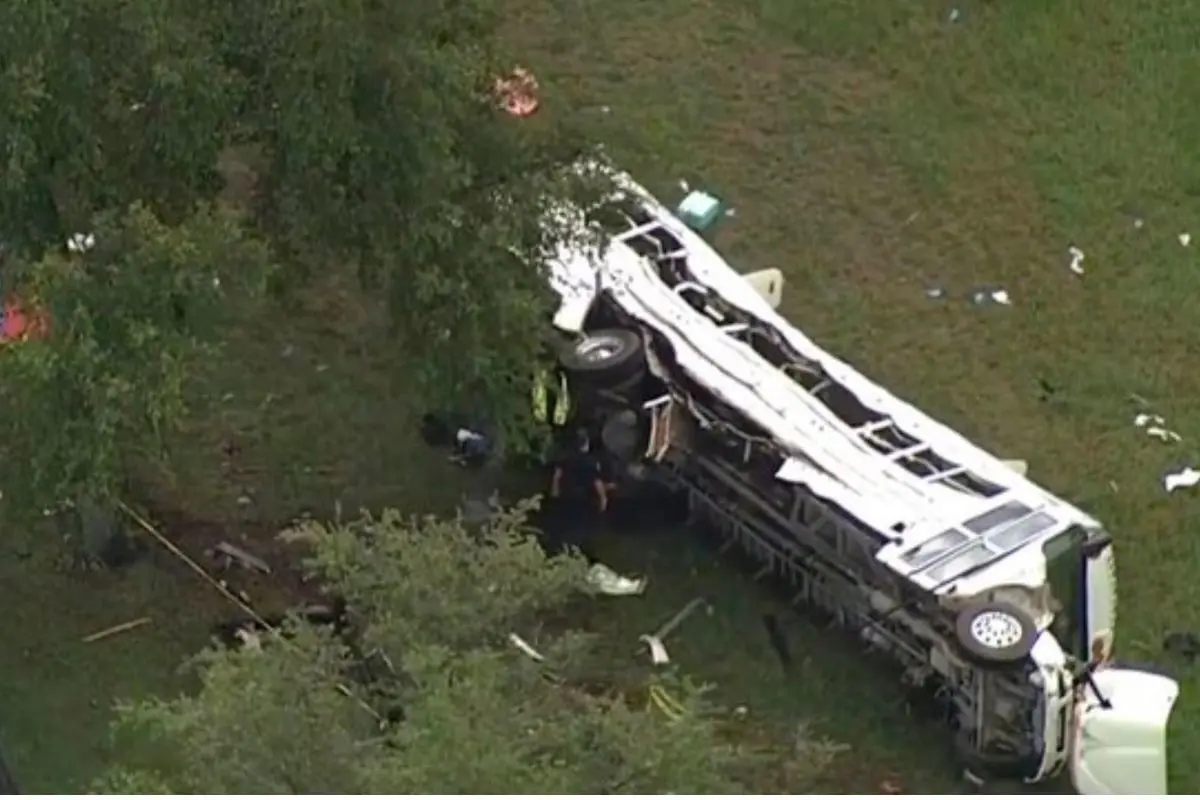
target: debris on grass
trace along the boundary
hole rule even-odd
[[[588,571],[586,579],[589,584],[602,594],[613,596],[620,596],[639,595],[644,592],[648,582],[645,578],[634,579],[622,576],[604,564],[596,563]]]
[[[1003,305],[1007,306],[1012,304],[1011,298],[1008,292],[1001,288],[979,288],[972,291],[971,298],[971,302],[977,306],[983,306],[995,304]]]
[[[543,655],[516,633],[512,632],[508,637],[509,641],[518,649],[527,656],[536,662],[542,662],[545,660]]]
[[[252,554],[241,548],[223,540],[213,548],[213,557],[219,560],[223,569],[228,569],[235,561],[245,568],[252,569],[267,574],[271,574],[272,570],[269,564],[261,558]]]
[[[1186,247],[1190,245],[1191,238],[1189,233],[1184,232],[1179,234],[1178,240],[1182,246]]]
[[[1083,266],[1085,255],[1083,251],[1075,245],[1071,245],[1068,249],[1068,254],[1070,259],[1069,263],[1069,267],[1072,272],[1077,275],[1082,275],[1086,272]]]
[[[649,650],[652,664],[658,666],[670,663],[669,655],[662,640],[660,638],[647,634],[642,634],[639,638],[639,642],[644,642],[647,646]]]
[[[690,601],[653,633],[640,635],[638,641],[647,645],[651,656],[652,663],[658,665],[670,663],[669,656],[665,647],[664,640],[678,627],[699,608],[706,603],[702,596],[697,596]]]
[[[926,289],[925,293],[927,298],[934,299],[944,299],[946,296],[946,291],[940,287],[933,287]]]
[[[1176,442],[1181,441],[1181,436],[1172,430],[1165,427],[1165,419],[1159,415],[1144,413],[1138,413],[1134,420],[1134,425],[1145,430],[1146,434],[1165,442]]]
[[[494,90],[501,108],[510,115],[519,118],[528,117],[537,111],[540,105],[538,94],[539,86],[537,80],[528,70],[518,66],[508,76],[495,78]]]
[[[114,635],[130,631],[143,626],[151,622],[151,617],[142,617],[107,628],[84,637],[81,642],[87,643],[91,643],[102,640]]]
[[[1168,493],[1181,488],[1189,488],[1197,485],[1200,481],[1200,471],[1192,467],[1188,466],[1177,472],[1167,474],[1164,478],[1164,487]]]

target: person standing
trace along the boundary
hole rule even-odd
[[[565,448],[552,463],[545,535],[547,554],[551,556],[562,552],[569,547],[575,547],[592,561],[591,541],[599,521],[609,505],[608,488],[604,480],[601,462],[592,451],[590,439],[586,431],[581,428],[575,430],[569,447]]]

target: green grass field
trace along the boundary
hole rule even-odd
[[[516,51],[545,87],[543,115],[578,115],[594,124],[618,160],[671,201],[680,178],[722,194],[738,211],[717,235],[718,246],[744,271],[776,265],[789,276],[784,311],[806,332],[889,387],[1004,456],[1026,458],[1033,477],[1106,521],[1118,540],[1122,602],[1118,649],[1128,658],[1160,659],[1159,641],[1166,628],[1200,629],[1200,587],[1191,574],[1200,554],[1191,530],[1199,489],[1166,495],[1161,473],[1199,456],[1200,416],[1188,407],[1200,390],[1188,321],[1200,284],[1195,252],[1176,238],[1200,223],[1200,107],[1196,103],[1200,19],[1179,2],[882,0],[667,0],[653,5],[626,0],[513,0],[509,35]],[[160,502],[211,535],[209,523],[262,540],[264,523],[341,502],[440,508],[458,492],[457,476],[440,460],[412,450],[402,382],[389,375],[386,339],[350,292],[333,289],[283,317],[236,330],[226,365],[196,384],[203,411],[176,444],[174,478],[155,481]],[[906,792],[954,792],[943,736],[908,714],[889,670],[864,661],[857,646],[794,615],[787,624],[801,666],[785,678],[758,620],[772,595],[683,537],[613,542],[613,563],[650,573],[647,597],[604,601],[589,620],[621,659],[640,664],[635,642],[695,594],[708,596],[714,612],[690,619],[668,643],[681,668],[718,683],[721,699],[781,735],[802,721],[851,747],[830,781],[830,790],[871,792],[893,772]],[[164,557],[125,576],[66,577],[48,568],[36,543],[0,555],[0,570],[16,611],[0,620],[6,645],[0,658],[0,736],[29,792],[77,788],[105,762],[108,707],[113,698],[186,687],[175,668],[225,607]],[[1174,792],[1200,791],[1200,702],[1196,674],[1179,664],[1183,693],[1170,735]],[[1164,445],[1132,427],[1138,397],[1184,439]],[[84,635],[144,614],[153,624],[101,642],[83,644]],[[981,286],[1006,288],[1013,306],[976,307],[967,296]],[[1071,274],[1067,249],[1084,249],[1086,275]],[[1059,389],[1049,401],[1039,399],[1039,378]]]

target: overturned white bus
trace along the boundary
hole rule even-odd
[[[609,454],[642,479],[656,480],[687,492],[691,511],[796,586],[796,598],[821,609],[899,662],[905,682],[935,687],[946,700],[960,758],[971,775],[1041,781],[1067,770],[1080,793],[1162,795],[1166,790],[1166,728],[1179,685],[1155,672],[1122,668],[1112,658],[1117,595],[1112,541],[1096,520],[1037,486],[996,458],[886,391],[817,346],[776,312],[783,278],[776,270],[746,277],[737,273],[699,236],[627,176],[617,174],[618,193],[583,218],[602,230],[607,244],[599,249],[564,247],[548,267],[560,303],[554,324],[565,336],[561,360],[576,398],[586,398]]]

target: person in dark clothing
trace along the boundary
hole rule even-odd
[[[551,484],[543,526],[544,544],[547,554],[553,556],[570,547],[577,548],[592,561],[589,544],[601,515],[607,510],[609,502],[608,489],[603,477],[601,462],[591,450],[590,439],[582,428],[575,433],[571,446],[563,451],[552,463]]]

